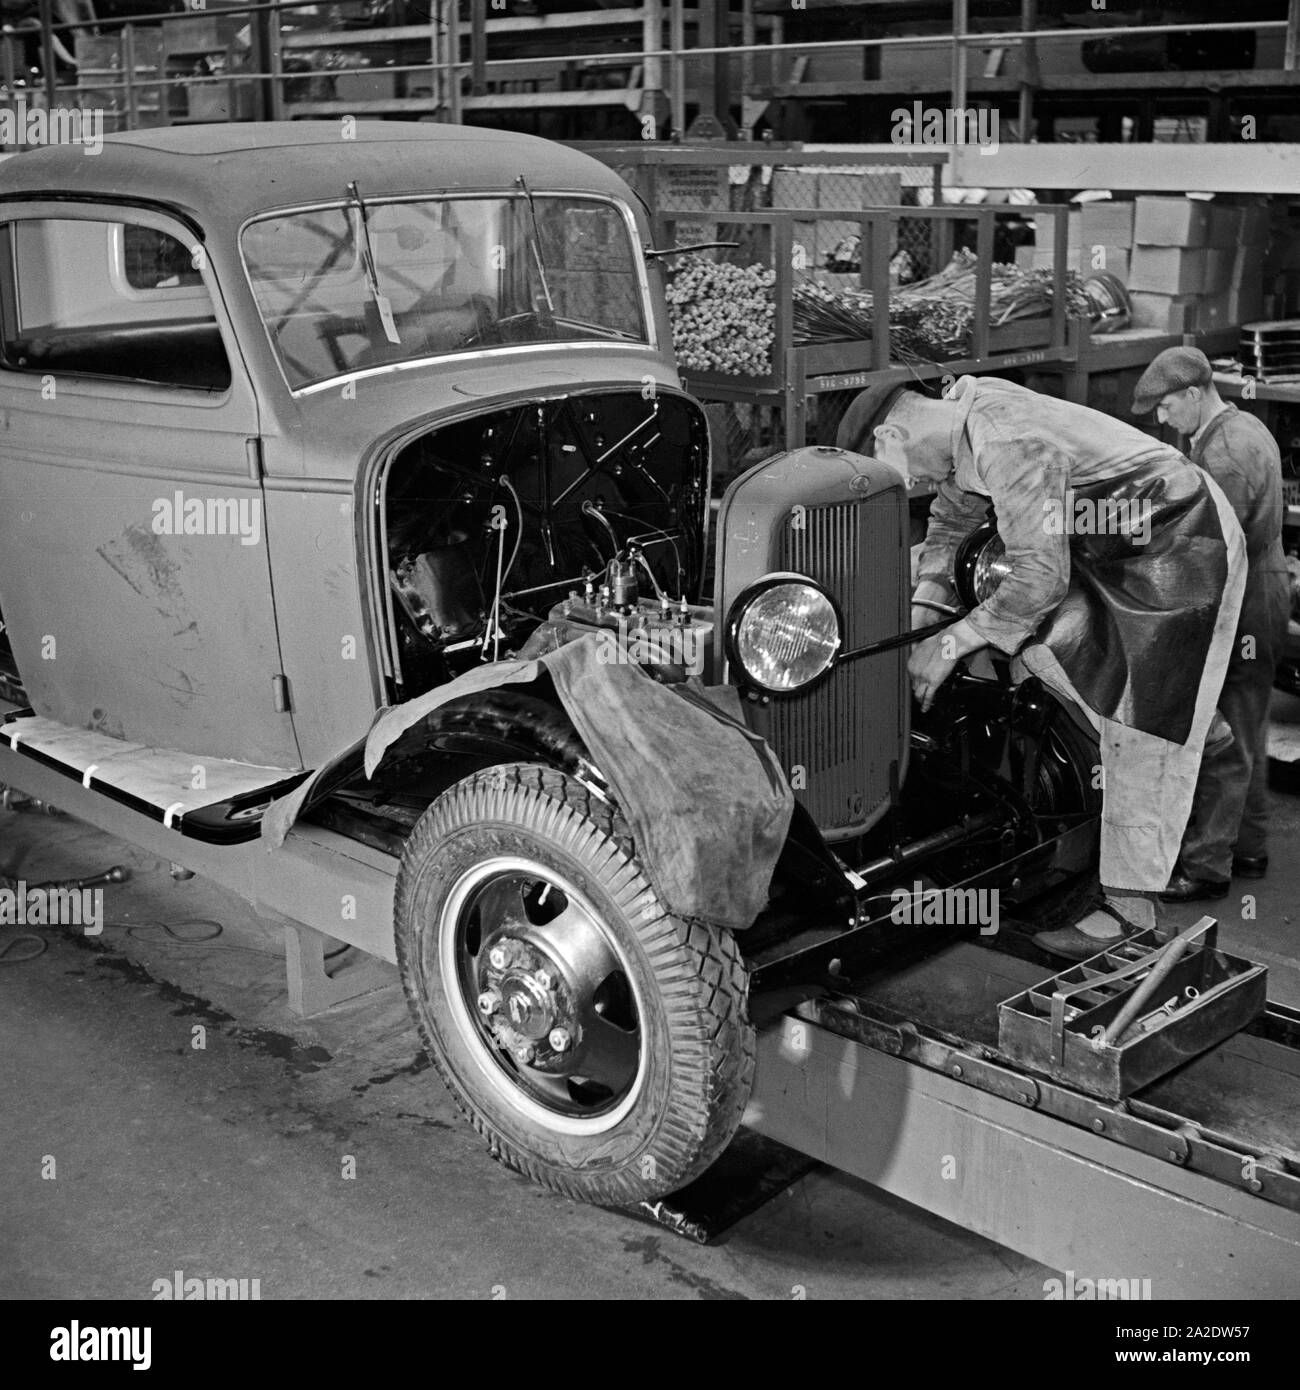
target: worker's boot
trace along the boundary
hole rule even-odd
[[[1086,959],[1112,947],[1143,930],[1155,928],[1155,905],[1143,895],[1118,895],[1123,908],[1117,907],[1110,899],[1110,895],[1099,895],[1078,923],[1063,928],[1038,933],[1032,938],[1035,944],[1048,953],[1074,960]],[[1118,926],[1118,930],[1102,932],[1107,925]]]
[[[1160,897],[1164,902],[1181,903],[1220,899],[1228,895],[1230,885],[1229,881],[1201,877],[1176,870],[1165,890],[1161,892]]]
[[[1269,861],[1267,855],[1257,856],[1247,856],[1234,854],[1232,862],[1232,872],[1234,876],[1249,879],[1263,879],[1266,875]]]

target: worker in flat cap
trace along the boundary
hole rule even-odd
[[[1169,884],[1192,803],[1198,770],[1230,655],[1245,578],[1245,544],[1233,508],[1212,478],[1174,450],[1119,419],[1000,380],[963,376],[939,398],[892,386],[864,391],[847,412],[836,443],[890,464],[909,478],[937,483],[920,560],[912,616],[914,629],[940,620],[923,602],[954,603],[953,564],[957,547],[993,505],[1009,568],[998,589],[951,627],[917,645],[908,666],[914,692],[925,710],[960,659],[988,646],[1014,657],[1013,676],[1034,675],[1086,714],[1099,734],[1103,796],[1100,856],[1101,895],[1073,924],[1035,936],[1040,947],[1067,958],[1084,959],[1136,930],[1154,928],[1156,896]]]
[[[1134,415],[1156,412],[1157,418],[1190,438],[1189,458],[1213,478],[1232,504],[1246,538],[1247,574],[1237,633],[1218,706],[1233,732],[1233,743],[1219,752],[1207,751],[1200,770],[1191,819],[1183,839],[1180,862],[1162,897],[1181,902],[1224,897],[1229,891],[1230,877],[1261,878],[1267,869],[1267,737],[1269,705],[1275,670],[1287,637],[1290,604],[1288,575],[1282,541],[1282,485],[1280,452],[1271,434],[1258,418],[1221,399],[1214,384],[1210,361],[1201,350],[1189,347],[1173,347],[1158,354],[1138,381],[1133,402]]]

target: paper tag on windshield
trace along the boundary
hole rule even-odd
[[[401,342],[395,322],[390,300],[382,294],[375,294],[375,301],[387,340],[391,343],[400,346]]]

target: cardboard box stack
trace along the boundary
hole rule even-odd
[[[1135,244],[1129,284],[1134,326],[1178,334],[1197,331],[1197,306],[1207,282],[1210,205],[1203,201],[1184,198],[1150,197],[1136,200]]]
[[[1132,259],[1128,283],[1135,327],[1156,329],[1170,334],[1215,332],[1228,329],[1263,312],[1263,245],[1268,233],[1263,206],[1237,207],[1182,197],[1141,197],[1136,200]]]
[[[1100,201],[1085,205],[1067,216],[1067,267],[1086,277],[1090,274],[1105,271],[1112,273],[1127,285],[1133,243],[1134,205],[1131,201]],[[1035,269],[1050,268],[1053,264],[1056,214],[1040,214],[1035,219],[1035,244],[1032,264]]]
[[[1230,325],[1238,325],[1266,317],[1267,307],[1265,301],[1265,264],[1270,235],[1270,215],[1268,202],[1261,201],[1239,208],[1240,217],[1229,286],[1227,316]]]
[[[1270,243],[1266,254],[1264,290],[1269,298],[1273,318],[1289,318],[1300,316],[1300,218],[1296,217],[1290,200],[1278,199],[1270,207]]]

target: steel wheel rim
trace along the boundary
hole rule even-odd
[[[484,860],[459,876],[447,896],[436,925],[438,971],[452,1020],[479,1074],[496,1095],[535,1123],[568,1136],[597,1135],[616,1127],[633,1108],[644,1084],[646,1068],[645,1030],[648,1012],[626,952],[587,898],[562,875],[536,861],[511,855]],[[514,1050],[512,1037],[531,1043],[536,1056],[527,1061]],[[556,1027],[569,1033],[569,1046],[559,1050],[552,1041]],[[484,996],[496,993],[497,1005],[490,1014],[485,1011]],[[542,971],[551,979],[549,989],[538,982]]]

